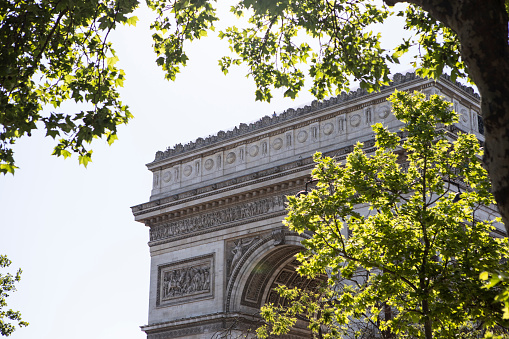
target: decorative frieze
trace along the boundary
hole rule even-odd
[[[284,210],[285,207],[286,195],[277,195],[270,197],[233,206],[223,209],[175,221],[167,222],[157,226],[152,227],[150,231],[150,241],[156,241],[206,229],[232,222],[266,214]]]

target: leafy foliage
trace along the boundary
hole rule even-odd
[[[380,124],[372,126],[376,136],[376,151],[369,155],[364,152],[362,143],[358,143],[344,164],[319,154],[315,155],[316,166],[312,173],[318,184],[309,194],[289,198],[289,213],[285,223],[292,231],[313,233],[312,239],[303,241],[305,250],[296,257],[302,263],[297,272],[312,279],[319,274],[328,274],[328,287],[311,298],[309,292],[279,288],[291,302],[289,308],[265,305],[261,314],[269,324],[259,329],[259,336],[286,333],[295,322],[297,314],[308,314],[313,332],[323,331],[322,338],[333,338],[340,334],[362,335],[360,323],[384,337],[446,338],[475,336],[486,329],[503,329],[509,324],[503,317],[500,302],[493,299],[508,283],[504,281],[492,289],[485,289],[478,276],[483,271],[508,270],[509,239],[493,237],[493,220],[482,220],[494,203],[485,169],[481,163],[482,150],[475,136],[466,134],[451,135],[446,128],[459,120],[449,104],[436,95],[426,100],[423,93],[395,92],[390,98],[396,118],[405,123],[400,132],[392,132]]]
[[[139,3],[135,0],[104,0],[86,1],[64,0],[22,1],[0,0],[0,39],[3,45],[0,56],[0,173],[13,173],[16,167],[12,147],[16,140],[25,135],[30,136],[33,130],[43,125],[47,136],[58,140],[54,151],[55,155],[67,158],[74,152],[79,155],[79,162],[86,166],[91,159],[92,152],[87,145],[95,138],[105,136],[110,145],[116,138],[117,125],[126,123],[132,116],[128,109],[119,99],[117,88],[123,86],[124,72],[114,65],[119,60],[107,39],[111,30],[118,24],[135,24],[137,19],[127,16]],[[58,110],[67,101],[85,104],[86,109],[72,113],[63,113]],[[42,109],[49,104],[56,110],[43,116]]]
[[[380,2],[361,0],[352,1],[348,0],[325,1],[307,0],[289,0],[267,1],[241,0],[230,10],[239,17],[249,16],[246,27],[240,28],[233,26],[219,33],[220,37],[228,40],[231,50],[237,57],[225,56],[218,62],[226,74],[230,67],[244,63],[249,67],[249,74],[256,82],[256,99],[268,101],[272,98],[271,88],[285,88],[284,95],[293,98],[303,89],[306,73],[313,81],[311,92],[319,99],[349,88],[351,77],[359,81],[362,88],[374,91],[389,82],[390,64],[399,63],[399,58],[413,46],[422,45],[422,53],[414,56],[419,75],[439,77],[445,66],[452,68],[452,78],[467,75],[459,53],[459,42],[455,33],[417,6],[409,5],[405,10],[395,11]],[[179,65],[185,66],[187,58],[182,46],[186,40],[192,41],[206,35],[208,30],[214,30],[213,23],[218,20],[211,1],[166,0],[162,2],[154,1],[148,2],[160,13],[160,19],[151,27],[157,31],[154,35],[155,49],[159,56],[158,62],[166,70],[168,78],[173,79],[179,70]],[[393,52],[381,47],[381,35],[372,31],[373,25],[385,23],[389,16],[403,16],[406,21],[405,27],[413,37],[403,41]]]
[[[28,322],[26,322],[21,319],[21,315],[19,311],[13,311],[12,309],[4,310],[7,305],[6,299],[9,295],[8,293],[16,291],[15,283],[20,281],[22,271],[20,268],[14,276],[10,273],[4,274],[0,274],[0,334],[3,336],[8,336],[13,333],[16,327],[8,321],[13,321],[18,323],[18,326],[28,326]],[[11,262],[5,255],[0,255],[0,268],[5,268],[10,266]]]

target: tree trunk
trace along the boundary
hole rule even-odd
[[[465,9],[465,21],[469,24],[459,25],[457,33],[461,42],[461,55],[468,67],[469,73],[480,91],[481,97],[481,113],[484,120],[485,132],[485,152],[484,161],[487,166],[492,185],[493,193],[506,228],[506,232],[509,236],[509,66],[508,23],[503,1],[481,1],[477,0],[476,4]],[[499,6],[493,6],[496,2]]]
[[[429,307],[428,300],[426,297],[422,302],[422,309],[425,319],[424,324],[425,338],[428,339],[432,339],[433,337],[432,329],[432,325],[429,313]]]
[[[468,68],[469,75],[475,83],[481,95],[481,114],[484,120],[485,132],[485,152],[484,161],[487,167],[492,186],[492,190],[507,232],[509,236],[509,55],[508,32],[508,15],[505,8],[504,0],[408,0],[429,12],[432,17],[440,21],[453,30],[458,36],[461,46],[461,56]],[[391,5],[403,1],[395,0],[384,0]]]

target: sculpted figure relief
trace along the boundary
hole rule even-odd
[[[162,300],[168,299],[186,296],[186,295],[210,291],[210,266],[205,264],[199,266],[187,267],[165,272],[164,273],[162,291]]]
[[[227,223],[243,219],[261,215],[277,211],[283,210],[286,199],[286,195],[279,195],[255,201],[251,201],[246,203],[207,213],[176,221],[166,223],[159,226],[152,227],[150,231],[150,241],[155,241],[205,229]]]
[[[245,252],[253,243],[259,239],[259,237],[255,237],[249,240],[247,239],[241,239],[239,240],[234,242],[234,247],[232,250],[233,257],[231,261],[230,271],[230,275],[231,273]]]

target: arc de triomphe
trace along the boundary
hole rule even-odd
[[[295,273],[295,254],[299,251],[304,235],[293,234],[281,224],[285,214],[285,196],[303,190],[313,168],[312,155],[316,150],[342,161],[358,141],[363,141],[367,152],[373,151],[374,138],[370,125],[380,122],[396,130],[401,124],[393,117],[387,98],[394,90],[418,90],[430,94],[439,93],[454,103],[455,110],[460,113],[460,121],[454,128],[475,134],[482,140],[482,125],[479,115],[479,97],[470,89],[443,79],[438,82],[419,78],[410,73],[395,75],[393,83],[377,93],[369,94],[360,90],[296,109],[289,109],[278,115],[266,116],[254,123],[241,125],[230,131],[220,131],[216,135],[157,153],[154,161],[146,165],[153,174],[153,186],[149,202],[131,207],[136,220],[145,224],[150,230],[151,275],[148,325],[142,326],[149,339],[184,338],[214,338],[231,328],[244,332],[257,327],[257,312],[265,302],[278,302],[278,295],[271,290],[278,284],[312,287],[316,282],[303,279]],[[308,338],[310,334],[303,328],[296,328],[287,338]]]

